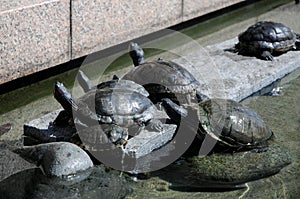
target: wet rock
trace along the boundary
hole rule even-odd
[[[66,176],[77,173],[77,172],[85,170],[93,166],[93,163],[87,153],[82,149],[76,145],[71,143],[65,142],[52,142],[54,143],[49,143],[32,146],[27,146],[14,150],[14,152],[19,154],[25,159],[33,162],[38,165],[41,165],[46,175],[51,176]]]
[[[24,135],[27,136],[24,141],[25,141],[25,145],[32,145],[30,144],[26,144],[29,140],[29,143],[34,142],[34,144],[53,142],[62,141],[69,141],[74,133],[77,131],[74,127],[75,126],[68,125],[61,127],[63,126],[58,126],[54,124],[53,123],[53,122],[57,116],[62,110],[63,109],[60,109],[53,112],[47,114],[39,118],[33,120],[25,124],[24,125]]]
[[[5,124],[1,124],[0,127],[0,136],[10,131],[12,127],[12,124],[11,123],[7,123]]]
[[[38,180],[35,176],[40,172],[41,176],[43,175],[41,170],[39,169],[41,168],[33,168],[31,169],[23,170],[8,177],[0,182],[0,188],[1,198],[9,199],[26,198],[31,198],[26,195],[29,193],[34,189],[34,185],[37,181]]]
[[[111,171],[107,172],[103,166],[96,166],[78,174],[80,175],[88,175],[78,183],[65,183],[70,180],[63,178],[48,178],[38,169],[30,169],[15,174],[0,182],[0,188],[1,198],[12,199],[20,198],[41,199],[66,198],[123,198],[132,192],[131,186],[126,180],[124,176],[120,176],[120,172]]]
[[[224,182],[241,183],[249,181],[255,180],[273,175],[279,172],[283,168],[291,163],[293,161],[288,150],[276,144],[272,144],[267,151],[259,153],[251,152],[240,152],[232,154],[214,154],[210,156],[204,157],[195,157],[191,159],[192,170],[199,178],[201,175],[201,179],[206,179],[220,181]]]
[[[267,151],[259,153],[249,152],[238,152],[233,154],[227,153],[222,154],[218,153],[203,157],[194,156],[186,161],[181,161],[171,165],[158,172],[157,175],[167,181],[171,182],[174,189],[181,189],[184,187],[204,188],[206,189],[233,188],[241,184],[251,181],[271,176],[279,172],[283,168],[290,164],[292,161],[290,154],[286,149],[276,144],[272,144]]]
[[[177,126],[175,125],[170,125],[166,124],[162,127],[164,128],[162,132],[157,132],[149,131],[145,129],[140,132],[139,134],[128,140],[128,143],[126,144],[125,151],[128,155],[135,158],[139,158],[148,154],[154,150],[163,146],[164,145],[173,138]]]
[[[9,150],[5,149],[0,151],[0,181],[14,174],[23,170],[31,169],[32,168],[36,168],[36,165],[33,164],[25,160],[17,154],[16,154]]]

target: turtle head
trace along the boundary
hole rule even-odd
[[[54,91],[54,96],[55,98],[69,114],[72,114],[72,110],[77,110],[78,108],[77,104],[74,101],[71,95],[62,83],[56,81]]]
[[[137,66],[144,63],[144,53],[143,49],[136,43],[132,42],[129,45],[129,54],[135,66]]]
[[[181,117],[187,117],[188,113],[187,114],[187,110],[182,107],[178,105],[168,98],[163,98],[161,101],[160,105],[164,108],[168,116],[173,120],[177,122],[180,122]]]
[[[121,79],[116,75],[113,75],[113,76],[112,80],[116,80],[117,81]]]

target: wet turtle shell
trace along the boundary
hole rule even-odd
[[[89,91],[83,96],[77,100],[78,106],[87,108],[91,110],[95,109],[95,113],[101,118],[99,123],[112,123],[121,126],[127,127],[133,125],[137,123],[137,118],[144,116],[149,120],[153,118],[156,110],[153,105],[151,101],[147,97],[147,91],[140,86],[144,92],[137,92],[132,90],[130,86],[135,86],[134,82],[126,80],[116,80],[119,82],[112,80],[99,85],[98,84],[97,89]]]
[[[200,133],[207,134],[218,141],[222,145],[223,145],[235,148],[251,148],[262,147],[268,139],[272,137],[273,133],[261,118],[256,112],[241,104],[232,100],[215,98],[199,103],[199,109],[198,116],[201,124],[200,127]]]
[[[272,55],[279,54],[286,52],[293,49],[299,49],[299,35],[295,33],[288,27],[280,23],[273,22],[269,21],[261,21],[249,27],[246,31],[242,33],[238,36],[239,42],[236,46],[237,51],[241,54],[250,55],[254,55],[266,60],[274,60]]]
[[[150,123],[154,122],[154,116],[157,110],[150,100],[147,98],[148,92],[140,85],[128,80],[114,79],[100,84],[88,91],[81,97],[76,100],[73,100],[71,95],[61,83],[57,82],[55,85],[54,95],[57,100],[64,108],[69,115],[74,114],[75,123],[82,127],[89,127],[101,124],[105,126],[105,130],[112,142],[121,145],[125,143],[128,137],[128,133],[127,128],[136,126],[138,127],[142,127]],[[160,123],[155,123],[154,127],[158,130],[160,127]]]
[[[180,65],[174,62],[170,61],[164,61],[160,59],[156,61],[148,62],[144,62],[144,53],[142,48],[135,43],[131,43],[130,46],[129,53],[136,67],[131,70],[123,76],[122,80],[123,79],[131,80],[141,85],[143,85],[150,94],[150,99],[155,103],[159,102],[163,98],[169,98],[178,103],[179,99],[182,97],[187,100],[188,104],[196,95],[197,89],[200,88],[200,84],[190,72]],[[199,98],[208,98],[201,94],[201,96],[196,96]]]
[[[179,121],[181,116],[185,116],[193,111],[197,111],[195,118],[190,118],[190,121],[182,120],[188,124],[184,125],[191,126],[195,123],[199,122],[198,133],[198,137],[202,142],[207,135],[217,141],[217,146],[213,149],[219,148],[223,151],[228,149],[236,151],[240,150],[259,149],[265,149],[267,145],[266,141],[272,137],[273,133],[256,112],[239,103],[232,100],[225,99],[214,98],[201,102],[197,105],[190,106],[186,109],[183,108],[177,105],[168,99],[163,99],[162,104],[170,118],[177,122]]]

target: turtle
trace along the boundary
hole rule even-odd
[[[182,120],[186,126],[191,126],[193,122],[194,124],[198,122],[197,137],[202,143],[206,136],[216,141],[216,144],[212,151],[233,151],[233,152],[250,150],[256,152],[261,152],[267,150],[268,142],[273,136],[273,133],[257,113],[251,109],[233,100],[218,98],[212,98],[199,103],[183,107],[176,104],[166,97],[161,102],[167,113],[174,121],[179,121],[181,117],[185,117],[193,111],[196,111],[195,117],[190,117],[189,120]]]
[[[239,41],[231,51],[237,52],[242,55],[253,55],[261,59],[269,61],[274,60],[273,55],[279,55],[290,50],[300,50],[300,35],[295,33],[293,30],[286,26],[281,23],[274,22],[270,21],[260,21],[255,24],[249,27],[246,31],[239,34],[238,39]]]
[[[71,95],[61,82],[55,82],[54,96],[57,101],[61,104],[65,111],[64,115],[69,115],[69,117],[73,117],[74,122],[81,128],[91,127],[100,124],[103,130],[113,144],[120,146],[125,146],[128,138],[128,129],[132,128],[136,130],[136,126],[139,129],[137,133],[146,126],[150,126],[150,128],[156,131],[162,131],[162,125],[161,121],[154,118],[157,110],[148,97],[149,93],[141,86],[129,80],[122,80],[118,78],[112,78],[114,79],[104,82],[103,82],[96,86],[86,90],[85,94],[76,100],[73,99]],[[55,122],[59,122],[60,118],[59,115]]]
[[[137,43],[131,42],[129,45],[129,54],[135,67],[124,75],[122,78],[123,79],[131,80],[141,85],[143,85],[150,95],[149,97],[154,104],[158,103],[163,98],[170,98],[179,105],[180,101],[183,103],[190,103],[195,100],[198,102],[209,98],[198,90],[201,86],[194,76],[186,69],[182,66],[174,62],[170,61],[165,61],[160,58],[158,60],[149,62],[145,62],[144,57],[144,51]]]

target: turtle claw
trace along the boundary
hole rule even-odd
[[[156,119],[152,120],[151,120],[150,124],[149,124],[151,129],[156,130],[154,131],[159,131],[159,132],[163,131],[163,125],[161,121]]]
[[[270,52],[268,51],[263,51],[261,55],[262,59],[269,61],[273,61],[274,59]]]

